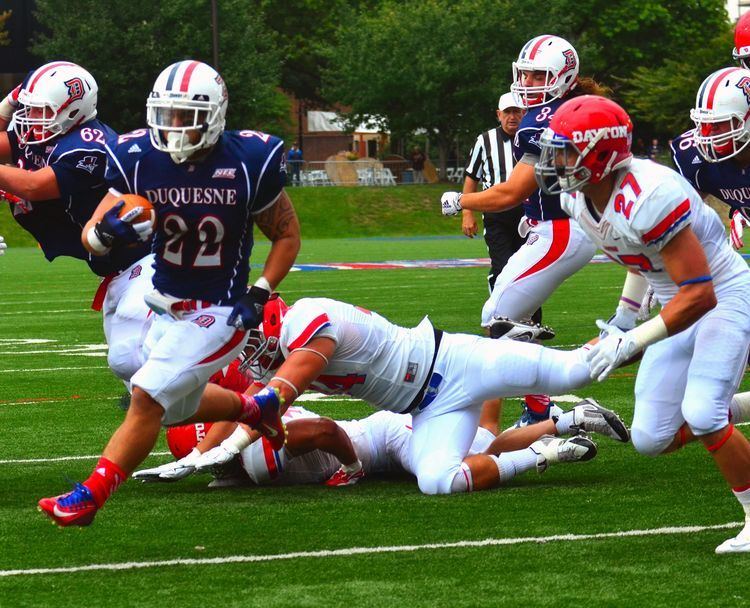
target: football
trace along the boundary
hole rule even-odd
[[[131,223],[136,223],[149,221],[153,224],[156,218],[153,206],[147,198],[133,194],[124,194],[115,200],[116,205],[119,201],[124,201],[125,203],[118,216],[121,217],[134,208],[140,206],[143,210]]]

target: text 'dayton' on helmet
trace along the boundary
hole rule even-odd
[[[579,190],[585,185],[598,183],[610,173],[628,165],[632,158],[631,148],[633,127],[631,119],[622,107],[612,100],[594,95],[584,95],[568,100],[558,108],[547,129],[543,131],[540,141],[542,152],[534,171],[541,189],[550,194]]]

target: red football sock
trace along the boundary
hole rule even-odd
[[[537,394],[535,395],[525,395],[525,401],[526,405],[529,410],[537,414],[546,414],[550,404],[550,399],[549,395]]]
[[[127,479],[128,474],[112,461],[102,457],[98,462],[91,475],[83,484],[89,489],[97,506],[101,507],[113,492],[118,488],[121,483]]]
[[[260,420],[260,416],[261,414],[260,409],[254,398],[243,394],[244,393],[237,392],[237,394],[240,398],[241,402],[241,412],[237,419],[238,422],[244,423],[252,427],[256,426]]]

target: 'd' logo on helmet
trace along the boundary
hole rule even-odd
[[[576,60],[574,52],[572,49],[567,49],[562,52],[565,58],[565,65],[560,72],[560,76],[561,75],[575,68],[576,64]]]
[[[750,77],[744,75],[738,82],[735,86],[742,91],[750,105]]]
[[[81,78],[76,77],[64,82],[68,89],[69,103],[83,98],[84,94],[84,84]]]

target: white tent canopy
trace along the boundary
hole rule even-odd
[[[345,132],[345,121],[338,113],[327,111],[307,111],[308,125],[308,132]],[[382,131],[376,128],[370,127],[363,123],[356,127],[353,133],[372,134],[382,133]]]

